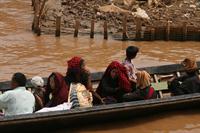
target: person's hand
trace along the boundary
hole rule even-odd
[[[101,98],[101,104],[106,104],[104,101],[106,98]]]
[[[136,79],[129,78],[130,81],[136,83],[137,83]]]
[[[172,82],[175,78],[176,77],[173,77],[169,79],[168,82]]]

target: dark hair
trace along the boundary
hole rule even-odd
[[[129,46],[128,48],[127,46],[126,52],[126,56],[128,59],[132,59],[136,57],[137,53],[139,52],[139,48],[135,46]]]
[[[13,74],[12,79],[12,81],[16,82],[18,85],[19,86],[25,86],[26,85],[26,81],[27,81],[26,77],[23,73],[17,72],[18,73]]]
[[[84,61],[83,59],[80,61],[80,69],[78,68],[79,69],[75,68],[71,68],[67,70],[65,78],[66,83],[69,85],[73,82],[76,83],[81,83],[86,86],[87,86],[89,75],[89,73],[85,70],[81,68],[82,64],[83,66]]]

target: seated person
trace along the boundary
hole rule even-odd
[[[45,103],[44,103],[46,107],[53,107],[68,101],[68,98],[69,86],[66,85],[64,78],[60,73],[54,72],[48,77],[47,86],[45,88]],[[51,100],[50,97],[50,93],[51,95]]]
[[[4,110],[4,114],[5,116],[14,115],[25,114],[29,113],[33,113],[35,104],[35,99],[33,95],[30,91],[27,91],[25,87],[27,79],[26,78],[24,74],[20,73],[16,73],[12,76],[11,87],[13,90],[8,91],[0,95],[0,109],[2,109]]]
[[[180,95],[194,93],[200,92],[200,80],[198,74],[198,68],[195,59],[194,59],[187,58],[183,60],[181,64],[182,64],[185,70],[185,74],[179,77],[174,77],[168,81],[168,87],[172,94],[173,95]]]
[[[126,68],[118,62],[117,61],[113,61],[107,68],[103,76],[97,89],[97,93],[101,95],[100,96],[104,98],[104,102],[108,104],[111,103],[121,102],[123,101],[122,98],[125,93],[131,92],[131,84],[128,78],[128,76],[126,72]]]
[[[157,94],[153,87],[151,85],[151,76],[145,71],[139,71],[136,73],[137,79],[137,83],[136,85],[137,87],[135,91],[131,93],[128,93],[124,95],[124,100],[127,101],[141,100],[152,99],[157,98]]]
[[[132,87],[134,87],[133,89],[135,90],[136,89],[137,75],[136,77],[137,70],[132,62],[132,60],[136,57],[138,52],[139,52],[139,48],[134,46],[129,46],[126,50],[126,57],[124,61],[121,63],[126,67],[128,76],[130,81],[131,81]]]
[[[42,78],[38,76],[34,76],[31,80],[31,83],[33,87],[32,90],[32,92],[35,98],[36,102],[35,107],[35,111],[42,109],[44,106],[44,93],[45,95],[44,80]]]
[[[101,103],[103,102],[100,96],[96,93],[92,87],[91,77],[90,73],[86,68],[85,61],[80,57],[74,57],[67,62],[68,64],[68,68],[66,73],[65,80],[68,86],[69,84],[69,87],[71,83],[80,83],[86,87],[86,89],[90,91],[93,95],[93,96],[101,101]]]

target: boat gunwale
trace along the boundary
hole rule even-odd
[[[178,96],[175,96],[167,98],[152,99],[148,100],[144,100],[128,102],[114,104],[106,105],[102,105],[96,106],[89,108],[84,108],[74,109],[62,111],[58,111],[41,113],[26,114],[20,115],[12,116],[1,118],[0,119],[0,126],[13,123],[19,122],[23,123],[37,121],[40,119],[43,120],[55,119],[59,119],[59,117],[75,117],[89,115],[99,113],[107,113],[118,112],[128,110],[140,109],[145,108],[149,108],[158,106],[171,105],[181,103],[196,101],[200,101],[200,93],[193,93],[195,94],[190,94]]]

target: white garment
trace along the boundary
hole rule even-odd
[[[72,103],[65,103],[58,105],[54,107],[46,107],[36,112],[37,113],[47,112],[54,111],[58,111],[67,110],[71,109]]]
[[[35,104],[35,99],[32,93],[28,91],[27,91],[25,87],[18,87],[13,90],[8,91],[0,95],[0,109],[2,109],[4,110],[4,114],[5,116],[14,115],[25,114],[29,113],[33,113]]]

